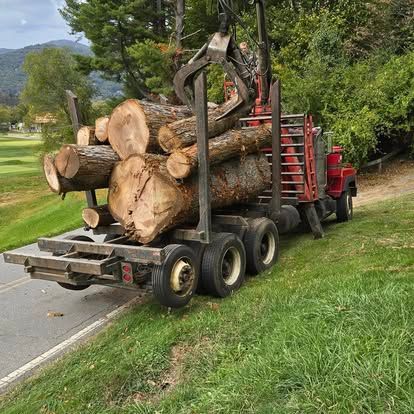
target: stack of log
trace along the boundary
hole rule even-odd
[[[122,225],[130,238],[141,243],[149,243],[162,233],[179,225],[193,223],[198,220],[198,156],[196,132],[196,119],[187,107],[163,105],[130,99],[115,107],[110,117],[97,118],[95,126],[84,126],[78,130],[76,145],[64,145],[56,155],[49,155],[44,158],[44,172],[50,188],[54,193],[63,194],[70,192],[108,188],[108,205],[84,209],[82,216],[86,224],[92,228],[108,225],[117,221]],[[243,129],[234,128],[238,120],[236,115],[217,120],[234,102],[230,102],[209,110],[209,151],[212,175],[210,179],[212,208],[221,207],[252,200],[267,188],[271,179],[270,166],[260,149],[271,144],[271,129],[269,125],[263,125],[257,128]]]

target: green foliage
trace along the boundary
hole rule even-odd
[[[270,0],[266,3],[269,35],[274,73],[283,80],[283,104],[286,111],[311,112],[321,125],[334,131],[337,142],[345,145],[348,159],[360,164],[375,151],[378,144],[405,144],[412,129],[412,122],[410,69],[414,42],[414,0],[280,0]],[[95,57],[81,61],[84,70],[101,69],[109,76],[123,80],[128,95],[142,97],[151,92],[172,96],[172,81],[181,52],[184,61],[207,40],[208,36],[217,30],[217,4],[209,0],[187,0],[186,6],[184,50],[176,52],[169,45],[174,44],[174,16],[172,3],[163,2],[159,10],[151,0],[123,0],[119,2],[109,2],[102,0],[67,0],[62,13],[74,32],[83,32],[91,42]],[[234,2],[247,26],[247,32],[239,30],[238,41],[247,40],[255,47],[248,37],[256,35],[254,7],[245,3]],[[212,67],[209,71],[208,84],[209,99],[218,102],[223,100],[223,79],[220,69]],[[399,96],[393,98],[394,90]]]
[[[12,109],[9,107],[5,105],[0,105],[0,124],[4,123],[8,123],[11,122],[12,114]]]
[[[327,129],[334,131],[336,142],[345,146],[347,158],[358,166],[374,153],[379,143],[382,148],[408,144],[413,132],[413,52],[408,49],[414,32],[413,19],[409,12],[413,0],[403,0],[396,2],[373,0],[369,2],[340,1],[336,4],[327,4],[321,9],[314,6],[300,10],[296,17],[275,7],[271,12],[283,20],[281,25],[272,26],[270,33],[280,51],[273,58],[274,72],[280,76],[283,82],[283,104],[286,111],[314,113],[316,121]],[[396,3],[398,3],[400,13],[396,13]]]
[[[157,43],[152,40],[146,40],[142,42],[138,42],[127,49],[128,53],[136,63],[138,69],[143,76],[146,88],[154,93],[167,95],[167,97],[173,95],[173,89],[172,82],[175,69],[175,58],[177,57],[175,48],[170,47],[165,44]]]
[[[91,58],[92,53],[88,46],[68,40],[62,40],[60,41],[54,41],[13,50],[8,51],[0,54],[0,103],[13,106],[18,104],[18,96],[24,87],[27,77],[23,69],[24,60],[28,53],[39,52],[45,48],[65,48],[75,55],[81,70],[88,74],[91,70],[87,63]],[[91,80],[96,88],[97,96],[108,97],[113,95],[120,90],[120,85],[104,79],[95,72],[90,73]]]
[[[127,90],[132,96],[141,97],[146,96],[145,78],[133,57],[129,54],[128,49],[135,44],[149,40],[159,41],[167,37],[170,30],[167,26],[166,19],[172,12],[172,4],[166,2],[163,10],[157,10],[153,1],[143,0],[125,0],[117,1],[97,0],[82,1],[76,0],[67,0],[65,6],[61,11],[62,15],[71,27],[74,32],[83,33],[92,43],[92,50],[95,54],[91,65],[94,69],[102,71],[116,80],[123,82]]]
[[[225,79],[225,74],[222,67],[219,65],[211,65],[208,69],[207,81],[207,85],[208,101],[212,102],[220,104],[220,103],[224,102],[224,86],[223,86]]]
[[[91,117],[91,99],[93,91],[88,79],[78,69],[76,61],[66,49],[49,48],[35,53],[28,54],[24,64],[24,69],[27,74],[27,82],[21,96],[21,102],[29,107],[29,117],[33,119],[36,115],[51,114],[56,119],[56,123],[46,126],[43,130],[45,151],[56,149],[64,142],[72,142],[73,134],[70,127],[71,123],[65,90],[71,90],[77,95],[83,122],[87,124]]]

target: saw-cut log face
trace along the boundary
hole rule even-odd
[[[100,142],[104,142],[107,141],[108,137],[108,129],[109,117],[102,117],[97,119],[96,118],[95,127],[95,133],[96,137]]]
[[[53,192],[59,193],[60,191],[60,185],[57,171],[54,165],[54,161],[52,157],[48,155],[46,155],[43,160],[43,164],[44,174],[50,188]]]
[[[108,124],[108,133],[110,144],[123,160],[133,154],[140,154],[146,152],[150,133],[146,120],[145,114],[137,100],[130,99],[115,107]]]
[[[55,164],[59,171],[61,175],[65,176],[67,178],[73,178],[79,169],[80,165],[79,158],[75,150],[71,146],[67,145],[62,147],[60,152],[58,154],[55,159]]]
[[[180,192],[167,180],[160,175],[156,174],[146,180],[142,188],[141,195],[135,204],[135,208],[131,216],[136,230],[136,234],[143,243],[151,242],[163,229],[171,224],[171,218],[175,216],[178,212],[182,203]]]
[[[115,219],[123,223],[127,220],[130,202],[130,198],[134,195],[132,190],[135,186],[136,178],[140,175],[142,168],[142,164],[140,159],[137,159],[136,162],[128,162],[128,160],[116,164],[112,172],[110,182],[108,196],[108,203],[110,212]]]
[[[159,172],[166,161],[165,157],[147,154],[132,156],[116,165],[111,175],[108,200],[110,211],[113,217],[120,221],[124,226],[134,228],[141,242],[152,241],[162,228],[170,223],[171,218],[180,210],[182,196],[176,187],[175,180],[167,174],[166,177]]]

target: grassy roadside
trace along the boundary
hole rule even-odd
[[[35,241],[38,237],[56,235],[80,226],[81,222],[80,213],[85,204],[83,194],[69,194],[64,201],[60,201],[57,195],[51,193],[41,173],[39,155],[40,142],[35,140],[10,138],[4,135],[0,135],[0,252]]]
[[[134,309],[77,352],[66,357],[0,400],[1,414],[49,413],[317,413],[414,413],[414,232],[413,211],[414,195],[396,200],[358,209],[352,223],[327,225],[327,238],[314,242],[309,235],[292,236],[284,240],[280,263],[273,270],[258,278],[248,280],[245,286],[231,298],[221,301],[203,297],[195,298],[188,308],[170,313],[151,302]]]

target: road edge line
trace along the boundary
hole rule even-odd
[[[10,385],[23,377],[30,372],[59,355],[95,330],[101,327],[118,316],[136,303],[142,300],[142,296],[137,296],[99,319],[93,323],[87,326],[67,339],[27,363],[4,377],[0,379],[0,393],[10,386]]]

